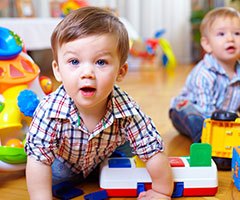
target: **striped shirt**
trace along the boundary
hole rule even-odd
[[[111,155],[117,147],[129,140],[134,153],[138,155],[142,160],[146,161],[155,154],[164,150],[164,145],[162,139],[150,117],[143,113],[140,108],[132,98],[126,93],[120,90],[119,86],[114,86],[114,89],[108,102],[106,114],[93,131],[89,132],[81,119],[81,112],[80,115],[72,99],[67,94],[63,86],[60,86],[56,91],[46,97],[41,101],[34,114],[27,136],[27,141],[25,147],[27,155],[35,157],[35,159],[49,165],[51,165],[56,157],[70,168],[73,172],[78,173],[82,172],[85,177],[103,160]]]
[[[206,118],[210,117],[213,111],[218,110],[224,110],[232,112],[236,112],[240,110],[240,64],[238,61],[236,64],[236,72],[232,79],[229,78],[225,71],[213,56],[207,53],[202,60],[195,66],[188,76],[185,85],[180,94],[180,95],[174,98],[171,103],[171,107],[176,107],[178,103],[184,100],[188,100],[193,103],[200,113]]]

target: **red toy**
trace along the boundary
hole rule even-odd
[[[213,196],[216,194],[218,187],[217,168],[214,162],[211,158],[211,146],[208,144],[196,143],[191,145],[190,156],[186,157],[170,157],[169,160],[172,168],[175,185],[173,195],[172,197],[193,196]],[[100,180],[100,188],[106,190],[109,197],[121,197],[125,196],[130,197],[137,197],[140,192],[151,188],[151,179],[145,167],[145,165],[135,158],[128,158],[110,158],[104,161],[105,162],[101,165]]]

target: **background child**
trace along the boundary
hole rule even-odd
[[[164,151],[163,141],[150,117],[144,114],[134,100],[119,88],[115,83],[122,80],[126,74],[128,69],[127,61],[129,46],[128,34],[124,26],[118,19],[108,11],[95,7],[86,7],[72,12],[61,21],[53,32],[51,40],[54,61],[52,65],[55,78],[63,84],[54,92],[42,100],[36,110],[28,134],[25,148],[28,156],[26,172],[28,189],[31,199],[52,199],[51,185],[65,180],[76,181],[82,180],[94,170],[101,161],[108,157],[116,150],[123,150],[126,155],[131,155],[130,145],[133,152],[146,162],[147,169],[152,179],[152,189],[140,194],[139,199],[150,199],[154,197],[158,199],[170,199],[173,188],[171,169]]]
[[[206,53],[204,57],[193,69],[190,73],[180,94],[172,100],[169,115],[175,128],[181,133],[191,138],[193,142],[199,142],[201,138],[203,122],[205,118],[211,117],[212,113],[217,110],[221,110],[233,112],[239,111],[240,107],[240,65],[238,61],[240,57],[240,13],[235,9],[228,7],[221,7],[211,11],[205,16],[200,25],[201,39],[201,44]]]

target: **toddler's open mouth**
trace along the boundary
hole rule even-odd
[[[234,52],[236,48],[234,46],[230,46],[225,49],[230,53],[233,53]]]
[[[96,88],[90,87],[83,87],[81,88],[80,89],[80,90],[83,96],[89,96],[87,97],[92,96],[95,94]]]

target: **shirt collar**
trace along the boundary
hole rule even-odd
[[[223,68],[211,54],[205,54],[204,58],[204,62],[205,62],[207,68],[213,71],[223,75],[227,76],[227,75],[224,69]],[[236,63],[236,74],[231,81],[231,82],[235,82],[240,81],[240,63],[239,59]]]
[[[224,69],[222,67],[217,61],[211,54],[205,54],[204,58],[204,62],[205,62],[207,68],[213,71],[221,74],[226,75],[226,73]]]
[[[48,116],[51,118],[65,119],[70,121],[73,125],[78,125],[78,111],[72,99],[69,97],[64,88],[62,84],[55,92],[51,94],[48,100],[50,104],[49,103]],[[124,118],[130,116],[137,115],[136,104],[128,95],[128,94],[120,90],[119,86],[114,86],[113,92],[111,94],[107,108],[107,112],[104,118],[108,124],[113,122],[114,118]]]
[[[77,126],[78,118],[78,111],[73,101],[66,92],[62,84],[56,91],[51,94],[50,95],[48,100],[49,102],[48,116],[51,118],[54,118],[70,120],[70,122],[74,125],[76,124]]]

